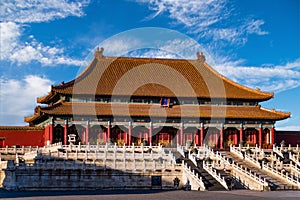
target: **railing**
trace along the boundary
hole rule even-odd
[[[214,155],[213,149],[210,147],[204,144],[203,146],[199,147],[197,147],[197,152],[198,150],[197,157],[197,158],[202,159],[204,159],[213,155]]]
[[[101,151],[97,150],[93,151],[87,151],[83,152],[75,150],[75,152],[67,152],[69,151],[63,152],[58,151],[56,152],[49,152],[46,156],[52,157],[56,157],[65,159],[84,160],[88,160],[107,159],[120,159],[122,160],[126,158],[127,159],[135,160],[144,159],[150,159],[169,158],[169,160],[173,160],[173,155],[170,151],[167,155],[164,151],[158,152],[154,152],[152,151],[147,153],[141,152],[137,153],[134,151],[128,151],[128,150],[124,148],[125,149],[113,149],[112,151],[106,150]]]
[[[178,144],[177,145],[177,150],[182,156],[186,156],[184,155],[185,149],[185,147]]]
[[[243,153],[242,153],[240,148],[238,147],[233,147],[231,144],[230,148],[230,152],[239,157],[240,159],[244,159]]]
[[[297,155],[293,154],[290,152],[289,153],[289,159],[296,163],[296,165],[298,165],[300,167],[299,157],[300,158],[298,155],[300,154]]]
[[[28,146],[30,147],[24,147],[24,146],[20,148],[14,147],[10,147],[0,148],[0,153],[3,154],[23,154],[27,152],[34,151],[36,151],[40,148],[38,147],[34,147]]]
[[[284,164],[282,165],[285,170],[290,171],[291,176],[298,177],[299,179],[300,175],[300,169],[297,165],[296,163],[295,166],[291,160],[289,164]]]
[[[197,161],[195,156],[189,152],[188,156],[189,160],[191,160],[196,167],[197,167]]]
[[[298,145],[298,143],[296,147],[293,147],[290,145],[287,147],[282,146],[284,145],[278,146],[273,145],[273,151],[275,152],[283,158],[283,156],[282,152],[289,152],[300,153],[300,149]]]
[[[215,169],[212,168],[212,166],[210,166],[207,164],[205,163],[207,162],[203,162],[203,169],[205,170],[213,177],[227,190],[228,190],[228,187],[225,180],[224,181],[224,177],[221,177],[220,173],[217,173]]]
[[[245,160],[251,163],[255,166],[259,168],[261,168],[261,166],[258,160],[250,155],[246,154],[245,155]]]
[[[280,148],[280,151],[287,152],[291,152],[291,151],[295,153],[296,153],[300,152],[299,150],[300,150],[298,145],[297,143],[296,147],[292,147],[289,143],[289,146],[285,147],[282,145],[278,148]]]
[[[284,158],[283,154],[282,153],[282,149],[283,147],[282,146],[280,147],[273,145],[273,152],[274,152],[280,156],[280,157]]]
[[[115,145],[117,144],[111,145],[107,145],[109,144],[103,145],[89,145],[91,144],[84,145],[78,144],[80,145],[61,145],[61,148],[72,151],[78,150],[76,151],[92,151],[101,150],[112,151],[115,149],[121,149],[125,148],[127,152],[128,151],[141,151],[139,152],[145,151],[149,151],[149,150],[157,152],[163,151],[163,150],[162,146],[133,146],[125,146],[127,145],[119,146]]]
[[[231,146],[235,147],[233,148],[238,148],[239,150],[243,152],[249,149],[252,151],[258,151],[256,152],[261,151],[261,147],[257,145],[253,146],[251,146],[248,144],[245,146],[238,145],[237,147],[236,147],[232,145]]]
[[[296,181],[293,176],[291,176],[286,170],[285,175],[282,169],[279,173],[279,171],[271,167],[268,163],[266,165],[263,161],[262,165],[262,169],[267,171],[277,177],[293,185],[298,187],[299,189],[300,187],[300,183],[297,179]]]
[[[229,161],[229,159],[224,156],[219,152],[218,151],[213,155],[213,159],[214,158],[218,161],[220,161],[219,165],[217,162],[213,162],[214,166],[215,167],[222,168],[222,167],[226,169],[228,168],[232,169],[230,168],[232,167]]]
[[[198,184],[199,185],[201,190],[203,191],[206,190],[205,186],[202,180],[202,177],[199,178],[199,177],[198,173],[195,173],[194,169],[192,172],[190,165],[189,168],[187,164],[184,164],[184,160],[182,164],[184,171],[185,169],[185,172],[189,174]]]

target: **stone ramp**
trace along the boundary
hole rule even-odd
[[[220,152],[222,155],[230,159],[236,163],[244,167],[246,167],[253,172],[256,173],[257,176],[262,176],[260,177],[265,178],[269,185],[271,190],[289,190],[294,189],[291,185],[286,182],[282,181],[282,180],[272,176],[268,174],[264,171],[256,166],[255,167],[252,163],[242,159],[235,155],[227,151],[224,151]]]
[[[203,161],[198,161],[197,166],[197,168],[190,160],[189,162],[195,167],[195,171],[197,171],[202,177],[202,179],[208,191],[225,191],[226,189],[213,177],[205,170],[203,168]]]
[[[173,150],[171,151],[175,158],[177,163],[182,163],[182,161],[192,168],[191,169],[191,170],[195,170],[196,173],[198,173],[199,178],[201,177],[207,191],[225,191],[226,189],[216,180],[205,170],[203,169],[203,165],[202,161],[198,161],[197,166],[190,160],[188,158],[184,158],[177,150]]]

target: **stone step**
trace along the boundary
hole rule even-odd
[[[283,180],[278,179],[267,174],[261,169],[253,165],[250,162],[243,160],[229,152],[221,152],[222,155],[233,160],[236,163],[244,167],[246,167],[253,172],[257,174],[257,176],[260,176],[266,179],[269,184],[273,190],[279,190],[285,188],[293,188],[286,182],[281,181]]]

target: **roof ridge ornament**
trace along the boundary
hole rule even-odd
[[[104,48],[103,47],[99,48],[101,47],[97,47],[95,52],[94,53],[94,57],[99,60],[100,59],[104,57],[103,54]]]
[[[198,52],[196,53],[198,61],[202,64],[204,62],[205,62],[206,59],[203,53],[203,52],[198,53],[200,52]]]

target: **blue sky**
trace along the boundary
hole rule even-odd
[[[104,54],[118,56],[122,53],[130,56],[173,57],[178,57],[176,51],[182,52],[191,40],[196,41],[209,58],[208,63],[222,74],[243,85],[275,93],[275,98],[267,102],[262,103],[263,107],[292,112],[292,118],[276,123],[277,129],[294,130],[300,130],[300,108],[298,99],[300,95],[300,5],[299,0],[153,0],[85,0],[81,1],[55,0],[50,1],[44,0],[37,1],[31,0],[1,0],[0,6],[0,125],[24,125],[22,117],[31,115],[36,104],[36,98],[44,95],[50,90],[50,86],[71,80],[75,77],[86,62],[88,56],[98,44],[105,47]],[[168,40],[168,37],[160,38],[163,42],[154,49],[142,48],[141,40],[151,36],[151,30],[148,36],[141,35],[137,30],[150,30],[145,27],[153,27],[160,28],[164,31],[170,29],[181,34],[181,39]],[[184,57],[196,59],[195,51],[185,51]],[[163,46],[164,50],[159,49]]]

